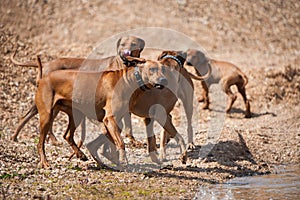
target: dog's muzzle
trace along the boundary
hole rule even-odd
[[[123,57],[127,58],[125,57],[127,56],[131,56],[131,51],[127,49],[126,48],[123,52]]]
[[[158,89],[162,89],[168,85],[168,82],[166,78],[161,78],[163,77],[159,78],[158,83],[157,83],[153,86]]]

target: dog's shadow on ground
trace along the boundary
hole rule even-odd
[[[239,168],[240,167],[237,163],[237,161],[247,161],[255,165],[257,164],[244,139],[240,133],[238,133],[239,141],[235,141],[231,140],[227,141],[221,141],[215,144],[210,143],[204,146],[196,146],[195,150],[188,153],[189,158],[194,159],[201,159],[206,162],[216,162],[222,165],[231,167],[235,167]]]
[[[240,119],[245,118],[244,113],[245,115],[245,111],[243,109],[237,108],[232,108],[228,115],[229,118],[236,118]],[[275,117],[278,115],[276,114],[275,113],[266,111],[266,112],[257,113],[255,112],[251,112],[251,118],[256,118],[267,115],[272,115],[270,116]],[[224,110],[210,109],[210,111],[221,113],[225,113],[225,111]]]
[[[271,172],[267,171],[259,171],[260,165],[259,167],[248,147],[244,139],[240,133],[238,133],[239,141],[221,141],[215,144],[208,144],[204,146],[196,146],[194,150],[188,152],[188,158],[192,160],[197,160],[201,162],[207,163],[211,163],[215,162],[225,167],[221,167],[217,165],[212,165],[208,168],[206,164],[203,168],[197,166],[193,167],[192,166],[180,167],[173,168],[173,166],[167,166],[163,168],[163,170],[182,171],[195,172],[218,173],[224,173],[233,175],[235,177],[247,176],[252,175],[267,174]],[[173,173],[166,173],[162,171],[157,171],[149,173],[156,176],[169,177],[180,178],[178,179],[198,180],[203,182],[214,183],[218,183],[217,179],[207,179],[194,175],[185,176],[184,173],[180,173],[184,175],[177,175]],[[258,168],[247,167],[250,165],[256,165]],[[246,165],[239,163],[243,163],[246,162]],[[209,149],[206,154],[206,149]]]
[[[188,157],[192,161],[196,160],[200,163],[218,163],[219,165],[211,164],[213,165],[202,165],[206,167],[201,167],[201,164],[197,166],[193,166],[191,165],[175,167],[173,165],[169,165],[159,168],[151,166],[148,166],[152,170],[142,173],[148,177],[164,177],[188,180],[197,180],[202,182],[213,183],[219,183],[218,179],[207,177],[202,177],[197,174],[202,172],[206,173],[225,174],[229,174],[235,177],[264,174],[271,173],[268,171],[259,171],[260,167],[255,160],[246,143],[244,139],[240,133],[238,133],[239,141],[235,141],[231,140],[227,141],[221,141],[215,144],[208,144],[204,146],[196,146],[194,150],[188,150]],[[130,167],[136,168],[140,168],[139,164],[135,163]],[[249,166],[258,166],[254,168]],[[142,166],[143,168],[148,167],[146,166]],[[206,151],[207,148],[210,151]]]

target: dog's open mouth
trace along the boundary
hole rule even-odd
[[[123,57],[131,56],[131,51],[127,49],[126,48],[123,52]]]
[[[166,86],[159,84],[155,84],[154,87],[158,89],[162,89]]]
[[[159,83],[154,84],[154,87],[158,89],[162,89],[169,84],[168,83],[168,82],[166,78],[160,78],[158,82]]]

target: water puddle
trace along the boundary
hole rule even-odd
[[[199,199],[203,200],[207,199],[212,200],[223,199],[221,200],[250,199],[270,200],[281,199],[300,199],[300,165],[296,165],[292,166],[280,166],[276,168],[275,173],[267,175],[260,176],[242,177],[235,178],[225,183],[221,184],[212,185],[205,187],[201,187],[196,195],[194,199]]]

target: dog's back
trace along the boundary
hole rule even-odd
[[[235,80],[237,81],[235,82],[243,82],[244,87],[248,82],[248,79],[246,75],[235,65],[229,62],[223,61],[219,61],[212,59],[210,59],[210,62],[213,69],[219,73],[219,79],[225,78],[229,78]]]

